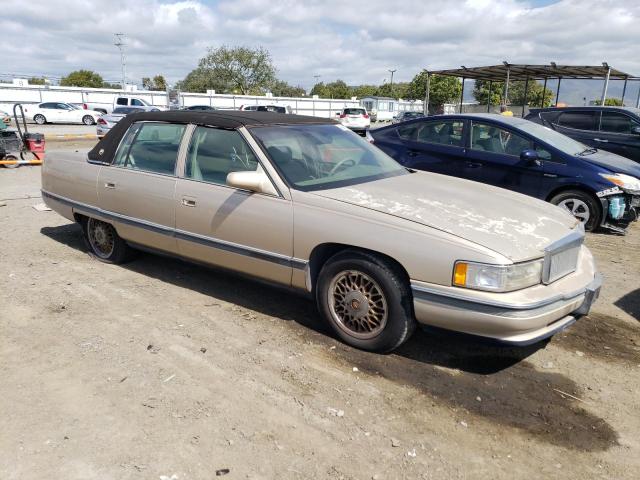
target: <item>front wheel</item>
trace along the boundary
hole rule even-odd
[[[82,119],[83,124],[88,125],[93,125],[96,123],[93,117],[89,115],[85,115]]]
[[[319,310],[341,340],[353,346],[365,350],[381,352],[388,352],[398,347],[408,339],[415,329],[416,323],[413,315],[412,302],[409,285],[403,276],[394,265],[375,255],[356,251],[346,251],[331,258],[323,267],[319,274],[316,289],[316,299]]]
[[[111,224],[92,218],[90,218],[82,222],[85,236],[85,240],[92,254],[98,259],[106,263],[118,264],[123,263],[131,259],[133,255],[133,251],[119,235]]]
[[[556,195],[549,202],[565,209],[583,224],[586,231],[594,231],[600,224],[602,212],[598,200],[588,193],[578,190],[567,190]]]
[[[34,116],[34,120],[36,124],[41,125],[45,124],[46,123],[46,119],[43,114],[38,114]]]
[[[17,161],[15,162],[17,163],[8,164],[1,165],[5,168],[10,169],[14,169],[20,167],[20,164],[18,163],[19,159],[14,155],[9,154],[4,157],[4,160],[11,161]]]

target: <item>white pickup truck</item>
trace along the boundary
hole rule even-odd
[[[145,111],[155,111],[166,110],[166,108],[152,105],[146,100],[140,97],[130,96],[119,96],[114,98],[113,104],[101,103],[83,103],[82,108],[86,110],[93,110],[104,113],[111,113],[115,108],[122,107],[135,107]]]

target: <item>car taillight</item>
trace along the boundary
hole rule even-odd
[[[88,105],[85,103],[82,104],[83,109],[88,110]]]
[[[107,125],[107,122],[103,119],[102,118],[98,118],[97,123],[103,125]]]
[[[339,118],[346,118],[346,114],[342,113],[344,114],[340,114]]]
[[[369,115],[367,114],[363,114],[363,118],[368,119],[369,117]]]

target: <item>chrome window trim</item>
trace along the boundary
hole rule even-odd
[[[157,233],[206,245],[214,248],[249,257],[255,258],[299,270],[304,270],[308,264],[307,260],[294,257],[216,238],[197,234],[167,226],[120,214],[69,199],[65,197],[41,190],[43,197],[55,200],[86,214],[108,219],[148,230]]]

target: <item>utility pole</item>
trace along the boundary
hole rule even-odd
[[[398,69],[392,69],[394,70],[389,69],[388,71],[391,73],[390,86],[391,97],[393,97],[393,78],[394,72],[398,71],[396,70]]]
[[[123,48],[127,45],[124,43],[124,39],[125,33],[114,33],[115,39],[114,45],[120,49],[122,78],[121,83],[123,91],[126,89],[126,70],[125,49]]]

